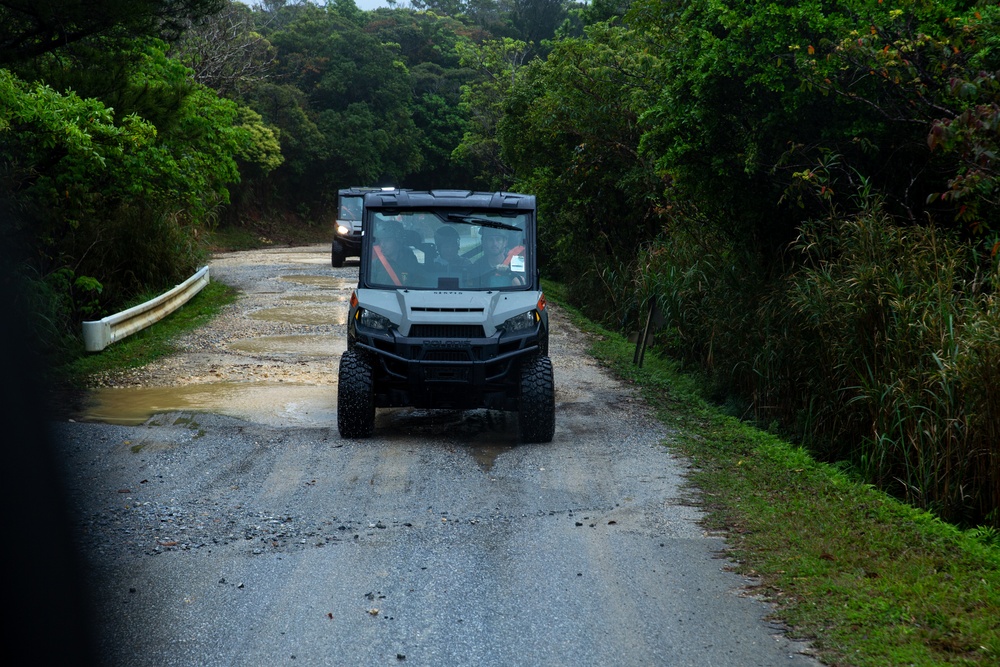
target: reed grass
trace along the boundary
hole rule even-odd
[[[701,369],[714,388],[714,399],[740,407],[741,415],[788,434],[824,460],[848,462],[863,478],[915,505],[959,524],[1000,526],[1000,276],[997,258],[982,251],[981,245],[927,225],[899,226],[875,200],[855,217],[808,222],[790,251],[791,268],[779,276],[764,275],[763,263],[749,251],[727,243],[724,237],[694,240],[676,232],[638,253],[634,265],[604,272],[608,289],[631,294],[633,304],[657,303],[667,322],[657,336],[657,350]]]

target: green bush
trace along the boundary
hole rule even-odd
[[[24,81],[8,70],[0,69],[0,196],[5,219],[0,242],[17,248],[28,295],[47,294],[50,307],[37,309],[48,340],[57,341],[77,335],[81,320],[98,318],[120,309],[139,294],[162,291],[187,277],[205,257],[205,240],[221,205],[228,201],[228,186],[240,180],[240,166],[266,173],[282,161],[277,139],[257,114],[193,82],[191,70],[165,56],[166,45],[156,39],[133,40],[119,97],[139,111],[125,112],[101,99],[87,97],[37,81]],[[72,70],[55,57],[38,59],[36,70],[57,79],[71,77]]]

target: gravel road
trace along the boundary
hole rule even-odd
[[[685,485],[686,463],[669,448],[672,436],[631,388],[616,380],[586,355],[587,339],[553,306],[550,346],[556,381],[556,435],[549,445],[517,445],[515,415],[491,411],[379,410],[376,437],[362,441],[340,440],[336,427],[336,370],[345,335],[344,316],[358,264],[332,270],[326,246],[221,254],[211,261],[211,278],[238,287],[244,295],[215,321],[182,339],[180,353],[137,371],[104,378],[77,419],[57,423],[58,451],[68,467],[75,530],[85,546],[101,655],[109,665],[739,665],[817,665],[805,645],[790,641],[779,625],[766,620],[771,608],[750,594],[752,583],[729,570],[724,540],[701,529],[696,491]]]

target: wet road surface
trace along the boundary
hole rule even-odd
[[[69,470],[78,532],[86,548],[98,611],[100,651],[110,665],[817,665],[766,619],[770,607],[744,594],[750,582],[729,571],[722,539],[702,531],[695,493],[684,484],[685,462],[670,453],[671,432],[653,418],[637,395],[585,356],[587,341],[554,307],[550,348],[556,380],[556,435],[549,445],[517,445],[517,415],[491,411],[379,410],[375,438],[357,441],[340,440],[336,428],[336,364],[344,339],[343,318],[357,264],[331,270],[327,248],[226,255],[213,265],[212,277],[238,286],[248,294],[232,312],[192,337],[178,356],[94,395],[92,407],[76,421],[57,424],[59,447]]]

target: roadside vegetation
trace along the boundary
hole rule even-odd
[[[646,354],[641,367],[633,363],[637,346],[565,305],[563,287],[548,283],[545,291],[592,339],[591,353],[615,374],[636,386],[674,432],[666,446],[684,454],[691,462],[690,482],[699,489],[707,529],[725,531],[736,570],[757,580],[751,592],[776,604],[775,617],[792,626],[792,637],[808,639],[826,664],[883,667],[887,665],[993,665],[1000,660],[1000,533],[989,528],[963,530],[889,496],[842,467],[821,463],[803,448],[731,416],[710,401],[710,390],[698,377],[681,372],[677,363],[657,354]]]

